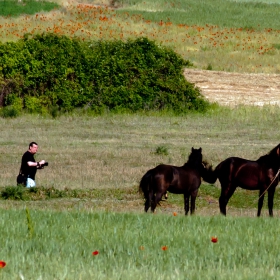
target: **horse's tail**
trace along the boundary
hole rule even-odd
[[[207,162],[203,162],[203,168],[201,176],[204,181],[208,183],[213,184],[215,183],[218,177],[218,166],[214,169],[212,168],[214,167]]]
[[[147,171],[141,179],[139,186],[139,192],[143,194],[146,199],[148,198],[149,194],[151,180],[152,174],[151,170]]]

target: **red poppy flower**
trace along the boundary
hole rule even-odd
[[[211,240],[211,242],[216,243],[218,242],[218,238],[216,237],[212,237]]]
[[[162,249],[164,251],[165,251],[169,248],[166,246],[162,246],[161,250]]]
[[[173,216],[177,216],[177,213],[175,212],[173,212]]]
[[[92,252],[92,256],[93,254],[94,256],[99,254],[99,251],[95,250],[97,251]]]
[[[0,268],[4,268],[6,266],[6,262],[2,261],[0,261]]]

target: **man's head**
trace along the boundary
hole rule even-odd
[[[38,148],[38,144],[35,142],[31,142],[29,145],[29,152],[33,154],[36,154]]]

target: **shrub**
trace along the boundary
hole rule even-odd
[[[59,115],[59,107],[57,106],[51,106],[49,109],[49,113],[53,118],[57,118]]]
[[[28,112],[33,113],[41,113],[42,111],[42,105],[40,99],[37,98],[32,96],[26,96],[24,102],[25,100],[24,104],[25,102],[25,108],[26,108]]]
[[[168,152],[168,148],[164,146],[158,146],[156,149],[155,154],[160,155],[168,155],[169,153]]]
[[[1,192],[1,196],[3,199],[20,200],[24,200],[24,193],[25,189],[21,186],[16,186],[18,187],[10,186],[12,187],[7,187]]]
[[[14,108],[19,111],[23,108],[23,100],[15,94],[11,93],[12,94],[7,95],[6,100],[6,105]]]
[[[77,39],[71,39],[65,36],[48,33],[40,35],[29,36],[27,33],[23,39],[15,43],[0,44],[0,79],[9,90],[6,90],[4,106],[10,104],[11,94],[24,100],[24,107],[30,112],[41,112],[56,106],[67,111],[80,107],[90,108],[97,112],[101,112],[105,110],[129,111],[150,110],[171,110],[175,112],[184,112],[188,110],[196,110],[205,111],[209,104],[202,96],[197,88],[183,77],[183,68],[192,65],[189,61],[183,59],[173,51],[145,38],[139,38],[135,40],[106,42],[101,41],[95,42],[84,42]]]

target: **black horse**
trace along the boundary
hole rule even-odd
[[[157,205],[161,200],[163,195],[167,195],[167,191],[176,194],[184,194],[185,210],[185,214],[187,215],[189,211],[189,199],[191,196],[191,214],[193,214],[195,210],[195,202],[201,182],[201,177],[204,172],[204,166],[202,160],[202,148],[196,149],[192,148],[188,161],[182,167],[161,164],[152,169],[148,170],[141,180],[139,188],[140,192],[143,192],[145,200],[145,205],[144,210],[147,212],[150,207],[153,213]]]
[[[275,189],[278,184],[279,180],[280,156],[280,144],[274,148],[267,154],[254,161],[236,157],[230,157],[221,162],[215,169],[211,171],[211,167],[207,169],[207,174],[204,174],[203,180],[213,184],[218,178],[221,185],[221,193],[219,201],[220,212],[226,216],[226,206],[230,198],[238,186],[244,189],[251,190],[259,190],[258,210],[257,215],[259,217],[261,213],[265,193],[268,192],[268,203],[269,215],[273,217],[273,202]]]

